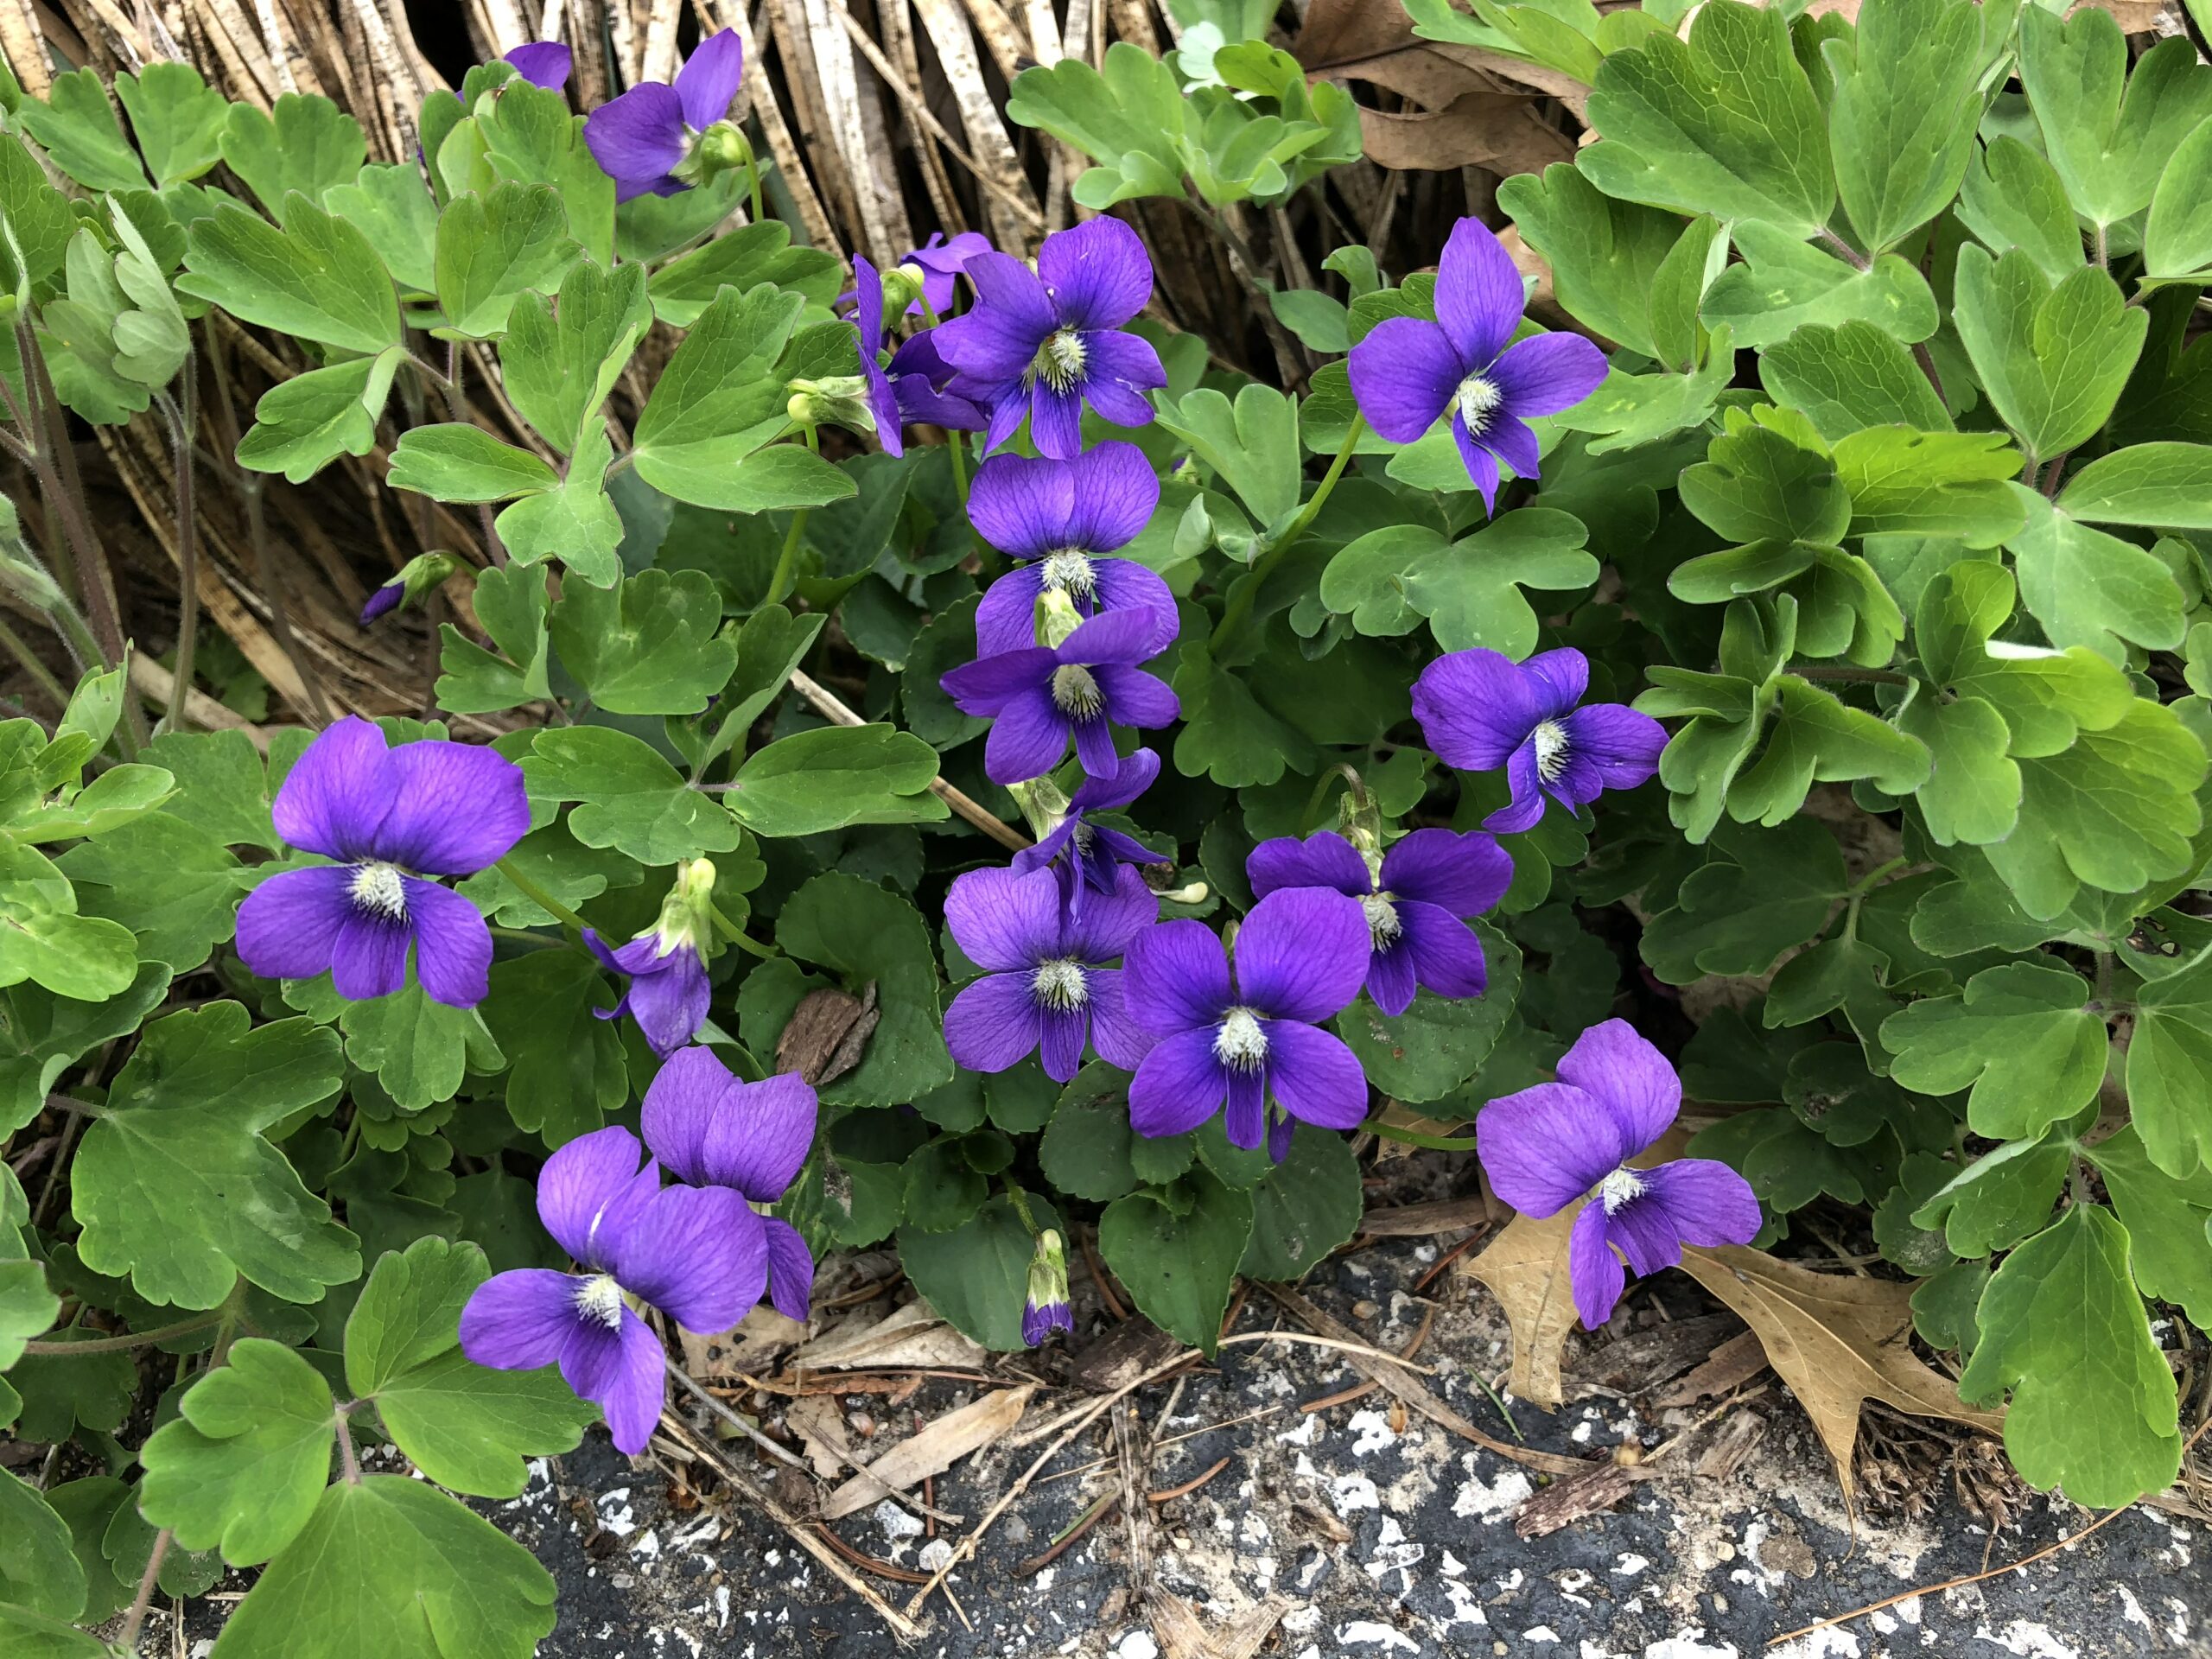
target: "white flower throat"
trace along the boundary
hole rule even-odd
[[[580,1315],[610,1329],[618,1328],[621,1323],[624,1303],[621,1287],[611,1274],[601,1274],[585,1279],[575,1292],[575,1304]]]
[[[1547,783],[1556,781],[1565,769],[1569,757],[1569,736],[1564,727],[1557,721],[1547,719],[1538,723],[1532,733],[1537,770],[1541,779]]]
[[[1268,1046],[1265,1031],[1257,1014],[1251,1009],[1238,1006],[1227,1011],[1217,1026],[1213,1045],[1214,1058],[1224,1065],[1243,1072],[1259,1070],[1265,1059]]]
[[[1478,436],[1484,433],[1492,415],[1503,400],[1503,389],[1482,373],[1477,372],[1467,376],[1459,385],[1453,397],[1457,410],[1470,435]]]
[[[1096,574],[1090,556],[1082,549],[1069,547],[1051,550],[1041,562],[1040,578],[1046,591],[1064,592],[1078,598],[1089,599],[1096,590]]]
[[[1361,896],[1360,902],[1370,928],[1372,944],[1376,950],[1387,950],[1400,938],[1403,927],[1395,908],[1393,895],[1386,892],[1376,892]]]
[[[1084,1007],[1087,1001],[1088,986],[1083,965],[1073,957],[1061,957],[1039,962],[1032,974],[1031,992],[1037,1003],[1047,1008],[1065,1013]]]
[[[1096,715],[1103,707],[1103,693],[1089,669],[1078,664],[1063,664],[1054,671],[1051,683],[1051,696],[1058,711],[1074,720],[1087,720]]]
[[[1065,392],[1082,378],[1087,363],[1087,349],[1081,333],[1071,327],[1062,327],[1046,337],[1039,347],[1029,371],[1033,378],[1040,378],[1055,391]]]
[[[1598,1198],[1605,1214],[1611,1217],[1629,1203],[1643,1195],[1647,1188],[1643,1175],[1630,1168],[1623,1166],[1617,1168],[1605,1176],[1598,1189]]]
[[[402,874],[397,866],[386,862],[371,861],[357,866],[347,891],[355,906],[392,922],[404,919],[406,912],[405,893]]]

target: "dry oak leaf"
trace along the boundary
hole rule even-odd
[[[1955,1381],[1922,1362],[1910,1348],[1911,1286],[1882,1280],[1824,1274],[1742,1246],[1686,1249],[1681,1268],[1745,1320],[1758,1338],[1770,1363],[1802,1403],[1834,1459],[1847,1504],[1856,1497],[1852,1458],[1863,1402],[1874,1398],[1911,1414],[1948,1420],[1993,1433],[2002,1432],[2002,1413],[1976,1409],[1960,1401]]]
[[[865,1472],[849,1479],[825,1499],[822,1515],[826,1521],[841,1518],[880,1501],[886,1486],[896,1491],[909,1490],[925,1478],[942,1473],[960,1459],[1001,1439],[1016,1426],[1035,1390],[1034,1384],[995,1391],[937,1420],[866,1465]]]

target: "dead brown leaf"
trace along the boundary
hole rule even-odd
[[[1166,1659],[1253,1659],[1293,1604],[1272,1595],[1210,1632],[1189,1604],[1154,1586],[1145,1592],[1145,1606],[1148,1622]]]
[[[1909,1414],[1951,1421],[1991,1433],[2001,1432],[2002,1414],[1968,1407],[1959,1399],[1954,1381],[1923,1363],[1909,1346],[1910,1286],[1882,1280],[1822,1274],[1747,1248],[1730,1247],[1686,1249],[1682,1268],[1745,1319],[1758,1338],[1769,1361],[1803,1405],[1834,1462],[1847,1503],[1855,1498],[1852,1458],[1863,1402],[1876,1398]]]
[[[1660,1408],[1684,1406],[1707,1397],[1725,1394],[1744,1384],[1766,1369],[1769,1361],[1757,1332],[1745,1330],[1717,1346],[1705,1361],[1687,1373],[1680,1381],[1652,1402]]]
[[[1001,1438],[1018,1423],[1035,1389],[1033,1385],[995,1391],[937,1420],[867,1465],[865,1471],[841,1485],[823,1501],[823,1519],[834,1521],[881,1500],[884,1487],[903,1491],[928,1477],[942,1473],[963,1457]]]
[[[873,1323],[849,1323],[798,1350],[786,1369],[794,1371],[831,1370],[974,1370],[987,1363],[987,1351],[945,1322],[924,1299],[918,1298]]]
[[[1578,1318],[1570,1289],[1567,1257],[1571,1229],[1579,1204],[1544,1220],[1517,1215],[1482,1252],[1465,1264],[1465,1270],[1491,1290],[1505,1313],[1514,1341],[1508,1389],[1518,1398],[1549,1411],[1564,1402],[1560,1368],[1561,1350]]]
[[[836,988],[823,988],[803,997],[778,1040],[777,1069],[781,1072],[797,1072],[810,1084],[820,1085],[856,1068],[880,1016],[874,982],[870,982],[859,999]]]
[[[692,1376],[702,1380],[727,1381],[765,1371],[777,1357],[804,1341],[807,1327],[762,1303],[755,1307],[730,1332],[704,1336],[686,1332],[680,1333],[686,1369]]]

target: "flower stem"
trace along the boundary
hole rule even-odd
[[[717,906],[709,905],[709,908],[715,924],[728,940],[750,954],[764,959],[783,955],[779,946],[754,940],[738,925],[727,917]]]
[[[1414,1146],[1433,1149],[1465,1151],[1473,1149],[1476,1142],[1469,1137],[1429,1135],[1402,1128],[1376,1118],[1371,1118],[1359,1124],[1359,1128],[1383,1138]]]
[[[125,1351],[171,1340],[214,1326],[225,1317],[225,1310],[219,1307],[153,1330],[77,1342],[29,1341],[22,1345],[26,1354],[76,1356]]]
[[[1209,645],[1216,649],[1231,639],[1249,615],[1265,582],[1314,520],[1348,466],[1357,444],[1366,429],[1363,416],[1355,413],[1343,443],[1312,497],[1263,555],[1255,563],[1229,599],[1221,619],[1212,632]]]
[[[1848,890],[1844,937],[1847,941],[1855,941],[1860,909],[1866,897],[1876,886],[1895,871],[1905,866],[1909,860],[1900,855],[1871,870]]]
[[[156,1591],[159,1572],[174,1537],[170,1529],[164,1527],[156,1532],[134,1599],[117,1637],[116,1651],[136,1653],[138,1649],[138,1637]]]
[[[810,509],[801,507],[795,512],[779,557],[763,605],[779,603],[790,593],[794,584],[798,554],[802,535],[810,515]],[[819,453],[818,437],[815,427],[804,428],[804,435],[809,449]]]
[[[554,898],[532,880],[523,874],[514,864],[511,855],[499,860],[494,867],[530,901],[555,917],[564,925],[581,934],[588,925],[579,914]]]

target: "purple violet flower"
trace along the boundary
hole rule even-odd
[[[1522,479],[1537,479],[1540,447],[1526,419],[1566,410],[1590,396],[1607,373],[1604,355],[1590,340],[1571,333],[1539,334],[1508,346],[1526,306],[1522,276],[1497,237],[1477,219],[1464,217],[1455,226],[1441,257],[1434,290],[1436,321],[1396,317],[1376,325],[1349,353],[1347,366],[1357,404],[1376,432],[1395,443],[1417,441],[1449,410],[1454,439],[1487,509],[1494,510],[1502,460]]]
[[[675,938],[657,925],[618,948],[610,949],[594,929],[584,929],[583,941],[602,964],[629,977],[621,998],[613,1008],[594,1010],[599,1018],[611,1020],[629,1013],[656,1053],[665,1058],[689,1044],[706,1020],[711,999],[711,986],[696,944],[689,938]]]
[[[1622,1020],[1612,1019],[1585,1030],[1559,1063],[1556,1083],[1541,1084],[1491,1102],[1477,1116],[1478,1154],[1497,1195],[1522,1212],[1541,1220],[1592,1194],[1572,1227],[1568,1272],[1576,1307],[1586,1327],[1597,1330],[1608,1319],[1624,1286],[1616,1246],[1639,1276],[1680,1263],[1683,1243],[1709,1246],[1746,1243],[1761,1228],[1760,1207],[1747,1181],[1729,1166],[1712,1160],[1682,1159],[1638,1170],[1628,1163],[1660,1141],[1679,1113],[1682,1095],[1679,1077],[1657,1050]]]
[[[1421,984],[1445,998],[1479,997],[1486,988],[1486,964],[1480,942],[1464,920],[1493,909],[1511,883],[1513,861],[1489,835],[1431,828],[1416,830],[1393,843],[1382,858],[1379,877],[1344,836],[1325,830],[1301,841],[1286,836],[1263,842],[1249,856],[1247,869],[1255,894],[1320,887],[1348,894],[1360,902],[1372,942],[1364,986],[1385,1015],[1402,1014]]]
[[[854,318],[859,332],[859,359],[867,386],[868,401],[875,421],[877,436],[885,452],[896,458],[903,454],[900,406],[897,391],[880,360],[884,341],[883,287],[880,273],[865,257],[855,255],[856,308]]]
[[[1144,1136],[1170,1135],[1194,1129],[1227,1105],[1226,1135],[1231,1145],[1249,1149],[1264,1141],[1274,1162],[1287,1156],[1295,1119],[1328,1130],[1354,1128],[1366,1117],[1368,1088],[1361,1065],[1345,1043],[1319,1026],[1355,999],[1366,976],[1370,952],[1369,925],[1357,900],[1325,889],[1307,888],[1274,893],[1255,904],[1236,934],[1235,982],[1221,938],[1195,919],[1159,924],[1130,943],[1123,969],[1123,995],[1128,1017],[1157,1039],[1135,1071],[1129,1091],[1132,1127]]]
[[[372,591],[359,613],[359,625],[365,628],[381,617],[397,610],[406,596],[408,585],[404,575],[396,575]]]
[[[1593,802],[1605,790],[1634,788],[1654,776],[1669,734],[1656,720],[1621,704],[1578,705],[1587,689],[1588,659],[1570,647],[1541,652],[1518,664],[1497,652],[1478,648],[1446,654],[1427,665],[1414,686],[1411,707],[1430,749],[1448,765],[1467,772],[1506,769],[1511,791],[1510,803],[1484,818],[1483,828],[1496,832],[1525,831],[1541,822],[1548,797],[1573,810]]]
[[[1160,575],[1135,561],[1099,556],[1129,543],[1147,525],[1160,500],[1160,481],[1139,448],[1126,442],[1107,441],[1065,461],[1002,454],[986,461],[975,477],[968,506],[971,524],[986,542],[1022,563],[991,584],[976,614],[979,654],[988,656],[1033,645],[1035,601],[1046,591],[1066,593],[1081,615],[1146,607],[1161,620],[1155,649],[1163,649],[1179,630],[1174,598]]]
[[[926,329],[908,336],[893,353],[887,372],[893,383],[902,416],[910,423],[930,424],[957,431],[982,431],[988,423],[986,413],[955,388],[958,372],[944,361],[937,346],[934,329]]]
[[[1071,736],[1086,773],[1096,777],[1119,772],[1110,723],[1141,728],[1165,727],[1179,716],[1179,702],[1167,683],[1136,666],[1159,654],[1158,619],[1150,610],[1109,611],[1080,624],[1056,647],[1035,646],[990,655],[942,676],[941,687],[965,714],[995,719],[986,747],[986,773],[1002,787],[1039,777],[1060,762]]]
[[[944,1037],[956,1063],[971,1071],[1003,1072],[1040,1047],[1043,1069],[1054,1081],[1066,1083],[1077,1072],[1087,1038],[1108,1063],[1129,1070],[1144,1056],[1147,1039],[1125,1016],[1122,972],[1099,965],[1116,959],[1157,919],[1158,901],[1135,871],[1125,871],[1111,893],[1096,898],[1077,919],[1061,906],[1058,883],[1051,874],[989,868],[966,872],[954,881],[944,903],[947,925],[962,951],[987,972],[960,991],[944,1014]]]
[[[559,92],[564,88],[572,67],[571,48],[559,41],[542,41],[526,43],[504,54],[504,60],[512,66],[522,79],[543,90]]]
[[[1072,1334],[1074,1329],[1062,1238],[1055,1230],[1046,1229],[1038,1234],[1027,1281],[1021,1334],[1027,1347],[1039,1347],[1055,1330]]]
[[[248,969],[266,978],[306,979],[328,969],[340,995],[358,1001],[400,990],[411,944],[423,992],[448,1007],[471,1007],[486,995],[493,945],[485,919],[470,900],[423,876],[468,876],[498,861],[528,830],[529,812],[521,769],[493,750],[443,741],[423,741],[390,748],[377,725],[347,715],[315,737],[288,774],[273,804],[274,826],[287,844],[338,861],[272,875],[246,897],[237,917],[237,948]]]
[[[978,298],[972,309],[935,329],[938,352],[961,373],[954,389],[989,410],[986,448],[994,448],[1012,437],[1027,415],[1036,449],[1054,459],[1071,459],[1081,449],[1081,410],[1086,400],[1108,422],[1124,426],[1144,425],[1154,413],[1145,392],[1166,385],[1165,372],[1152,345],[1122,328],[1144,308],[1153,292],[1153,272],[1141,239],[1126,223],[1103,216],[1046,236],[1039,248],[1035,272],[1008,255],[995,251],[976,254],[963,267]]]
[[[690,162],[700,136],[725,119],[740,88],[743,62],[742,40],[734,30],[725,29],[704,40],[677,72],[673,85],[644,81],[589,112],[584,138],[602,170],[616,182],[618,203],[647,193],[672,196],[696,181],[678,171]]]
[[[1136,800],[1156,779],[1161,765],[1158,755],[1148,748],[1140,748],[1121,760],[1116,772],[1087,779],[1073,793],[1058,823],[1033,844],[1014,854],[1010,867],[1017,875],[1051,867],[1058,877],[1063,906],[1072,918],[1080,917],[1088,892],[1108,895],[1116,891],[1123,868],[1160,862],[1160,858],[1130,836],[1087,821],[1088,812],[1117,810]]]
[[[648,1087],[642,1107],[642,1127],[647,1146],[677,1179],[690,1186],[728,1191],[755,1205],[769,1205],[782,1198],[801,1171],[814,1140],[818,1109],[816,1090],[796,1073],[774,1074],[756,1084],[741,1081],[708,1049],[691,1046],[667,1060]],[[786,1220],[741,1205],[734,1230],[752,1291],[728,1323],[734,1323],[760,1299],[762,1274],[772,1305],[787,1318],[803,1322],[809,1315],[814,1262],[803,1236]]]
[[[933,232],[925,245],[909,252],[900,263],[915,266],[924,273],[921,296],[909,306],[907,315],[918,315],[932,313],[941,318],[949,311],[957,295],[956,280],[973,257],[994,251],[988,238],[978,232],[963,232],[948,239],[939,232]]]
[[[660,1340],[625,1298],[633,1296],[658,1308],[686,1330],[707,1335],[729,1329],[760,1294],[761,1266],[745,1255],[747,1206],[737,1194],[721,1188],[660,1187],[659,1170],[628,1129],[614,1125],[570,1141],[553,1154],[540,1173],[536,1202],[542,1223],[582,1271],[519,1269],[499,1273],[476,1288],[460,1317],[460,1345],[472,1362],[498,1370],[533,1370],[556,1362],[574,1392],[601,1405],[616,1447],[632,1456],[643,1451],[658,1421],[664,1392],[664,1357]]]

